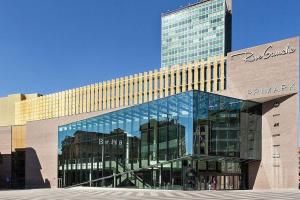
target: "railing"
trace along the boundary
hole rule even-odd
[[[91,186],[93,183],[106,180],[106,179],[110,179],[113,178],[113,187],[116,187],[116,178],[123,175],[132,174],[130,175],[134,174],[136,176],[134,173],[140,171],[144,170],[148,170],[152,168],[156,168],[162,165],[169,164],[173,162],[180,161],[182,160],[192,158],[189,156],[185,156],[180,158],[179,158],[163,162],[160,162],[149,166],[136,169],[124,171],[125,172],[116,173],[118,174],[114,173],[113,174],[108,176],[95,179],[80,183],[69,186],[63,187],[66,188],[66,189],[76,187],[87,185]],[[142,183],[143,181],[140,177],[137,177]],[[126,170],[126,167],[125,168]]]
[[[126,165],[120,164],[122,163],[117,162],[118,168],[124,169],[126,170],[122,172],[127,172],[129,173],[126,173],[128,176],[130,173],[131,177],[134,177],[134,181],[135,180],[139,182],[132,182],[132,179],[129,179],[131,182],[132,183],[136,185],[137,187],[140,183],[141,184],[147,187],[151,187],[150,185],[144,182],[142,178],[137,175],[133,172],[129,172],[127,171],[130,171],[130,169],[128,169]],[[122,176],[121,174],[121,178],[122,179]],[[139,183],[138,184],[138,185],[135,184]],[[122,173],[121,171],[120,173]],[[123,181],[121,180],[121,182]]]

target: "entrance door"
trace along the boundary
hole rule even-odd
[[[208,188],[206,187],[207,183],[206,176],[201,175],[199,176],[198,177],[198,190],[205,190]]]

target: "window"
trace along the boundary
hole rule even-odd
[[[134,92],[135,90],[135,84],[133,82],[132,89],[132,94],[136,93]]]
[[[149,79],[147,79],[147,86],[146,90],[149,91],[150,87],[149,89]]]
[[[106,99],[108,99],[108,88],[106,86],[105,91],[106,89],[106,95],[105,93],[106,97],[105,95]]]
[[[225,61],[224,66],[224,76],[226,79],[227,75],[227,65]]]
[[[130,95],[130,83],[128,83],[128,95]]]
[[[180,85],[182,85],[182,70],[180,73]]]
[[[205,66],[204,69],[204,79],[206,82],[207,78],[207,66]]]
[[[177,79],[176,74],[175,72],[174,74],[174,86],[176,86]]]
[[[188,84],[188,78],[189,80],[188,74],[188,70],[186,70],[186,84]]]
[[[154,90],[155,82],[154,76],[152,79],[152,90]]]
[[[211,65],[211,80],[215,79],[214,78],[214,67],[215,66]]]
[[[192,69],[192,83],[194,83],[194,69]]]
[[[198,82],[200,82],[201,78],[201,69],[199,65],[198,68],[199,66],[198,71]]]
[[[157,80],[157,89],[161,88],[160,87],[160,77],[158,77]]]
[[[218,63],[217,70],[217,77],[220,78],[221,76],[221,67],[220,63]]]

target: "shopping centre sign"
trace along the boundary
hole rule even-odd
[[[99,145],[104,145],[102,144],[107,145],[117,145],[115,146],[120,145],[124,144],[123,143],[123,141],[119,139],[120,140],[114,139],[105,139],[105,140],[101,138],[99,140]]]
[[[248,90],[248,95],[254,96],[263,95],[268,95],[275,94],[275,95],[280,93],[287,92],[294,92],[296,91],[296,87],[295,83],[290,83],[292,84],[283,84],[276,86],[261,88],[257,88]]]
[[[270,58],[273,58],[282,56],[295,53],[296,52],[296,48],[291,47],[290,44],[288,44],[282,49],[278,50],[274,50],[272,43],[271,45],[267,46],[267,47],[262,54],[257,54],[253,52],[243,52],[232,55],[231,56],[231,57],[244,56],[243,60],[247,63],[248,62],[255,62],[261,60],[266,60]]]

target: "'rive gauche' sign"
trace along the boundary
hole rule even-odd
[[[252,52],[243,52],[232,55],[231,56],[231,57],[244,56],[243,60],[247,63],[248,62],[254,62],[260,60],[266,60],[270,58],[273,58],[286,55],[288,54],[292,54],[296,52],[296,48],[291,47],[290,44],[286,44],[288,45],[282,49],[278,50],[274,50],[273,47],[273,45],[269,45],[262,54],[256,54]]]
[[[276,94],[284,92],[292,92],[296,91],[295,83],[290,83],[292,84],[284,84],[276,86],[261,88],[257,88],[249,90],[248,91],[248,95],[254,96],[261,95],[267,95]]]

